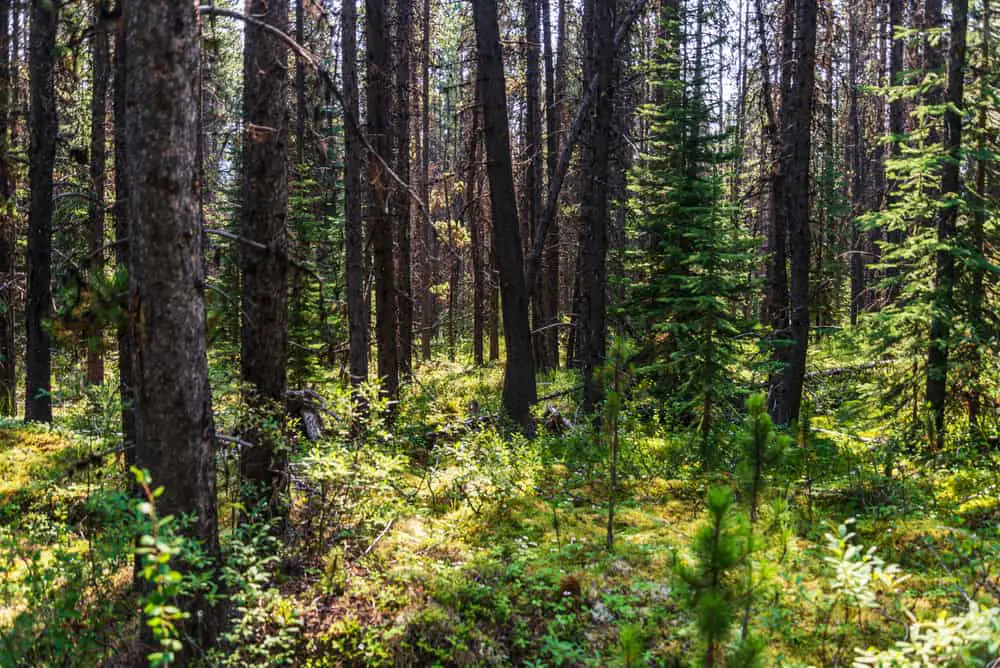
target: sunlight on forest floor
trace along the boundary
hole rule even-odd
[[[676,576],[678,562],[690,559],[693,537],[704,516],[704,497],[709,484],[731,482],[731,474],[707,480],[688,456],[688,438],[665,423],[624,433],[613,553],[605,548],[608,493],[607,464],[591,433],[576,425],[563,435],[543,433],[535,441],[502,438],[491,425],[502,373],[499,365],[471,372],[460,364],[440,363],[421,369],[421,382],[407,388],[395,425],[372,424],[363,443],[347,444],[337,420],[328,425],[333,437],[319,443],[298,443],[293,458],[294,509],[280,564],[261,577],[271,594],[255,599],[266,621],[254,632],[277,637],[284,627],[295,664],[313,667],[387,665],[616,665],[624,626],[638,628],[645,657],[656,665],[674,665],[698,645],[684,585]],[[812,421],[818,450],[831,448],[845,467],[816,473],[813,486],[788,478],[768,488],[756,531],[762,544],[753,556],[759,583],[750,624],[767,642],[768,666],[849,665],[856,647],[886,647],[903,637],[908,620],[963,610],[965,595],[988,602],[1000,596],[1000,581],[993,569],[1000,548],[995,505],[976,491],[989,488],[990,471],[957,469],[927,476],[904,455],[888,463],[877,457],[881,428],[839,405]],[[127,536],[115,537],[106,522],[126,500],[112,496],[124,483],[120,460],[109,456],[101,467],[80,466],[95,444],[66,430],[48,430],[8,423],[0,431],[0,543],[3,565],[0,630],[42,623],[47,615],[36,610],[45,587],[62,587],[87,570],[77,562],[106,559],[102,585],[85,578],[68,606],[88,616],[99,596],[106,611],[129,604]],[[880,591],[874,607],[835,606],[825,533],[854,516],[860,542],[910,575],[904,590]],[[563,371],[546,378],[545,393],[572,388],[575,378]],[[222,477],[220,515],[233,509],[231,480]],[[573,401],[560,396],[550,403],[572,419]]]

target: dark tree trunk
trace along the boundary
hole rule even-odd
[[[516,205],[510,147],[505,81],[495,0],[474,0],[473,8],[478,54],[478,84],[483,107],[484,132],[493,226],[493,248],[499,275],[503,314],[503,325],[507,357],[503,394],[504,407],[510,418],[529,432],[533,430],[530,408],[536,397],[536,391],[528,309],[528,298],[523,269],[523,258]]]
[[[962,196],[960,173],[961,162],[962,116],[966,51],[968,0],[954,0],[952,4],[952,18],[950,32],[947,102],[945,113],[945,146],[949,158],[942,165],[941,195],[943,202],[937,214],[937,240],[941,249],[937,251],[930,334],[931,338],[927,361],[926,399],[930,407],[934,422],[935,447],[939,450],[943,447],[945,432],[945,409],[949,360],[954,285],[956,278],[955,259],[948,245],[954,241],[959,202]]]
[[[279,497],[285,482],[286,456],[276,439],[257,424],[266,417],[283,421],[287,377],[287,311],[288,293],[287,270],[288,241],[286,225],[287,209],[287,48],[261,27],[248,24],[245,30],[245,90],[244,187],[242,221],[243,237],[249,241],[241,245],[243,271],[241,341],[241,377],[248,385],[247,403],[254,411],[247,437],[256,447],[241,450],[241,472],[244,480],[257,488],[247,500],[268,499],[272,511],[279,512]],[[288,27],[287,4],[268,0],[250,0],[250,14],[283,32]]]
[[[982,406],[982,347],[988,339],[984,318],[984,306],[986,302],[985,285],[985,267],[980,258],[984,258],[986,247],[985,230],[989,203],[987,189],[987,163],[988,107],[984,104],[980,107],[977,123],[978,127],[975,195],[971,234],[972,250],[978,260],[972,271],[972,284],[969,299],[969,315],[973,338],[973,349],[970,367],[968,414],[970,425],[974,431],[978,429]],[[982,72],[991,72],[991,21],[989,0],[984,0],[982,10]],[[991,93],[986,76],[980,78],[979,102],[985,103]]]
[[[393,201],[393,221],[396,226],[398,271],[397,275],[398,285],[396,292],[397,298],[399,347],[398,351],[400,372],[406,377],[412,374],[413,317],[414,313],[411,268],[411,235],[410,216],[411,204],[409,193],[397,186]],[[395,51],[398,55],[395,92],[396,128],[395,171],[404,182],[410,181],[410,86],[411,65],[410,50],[413,10],[410,0],[396,0],[397,13]]]
[[[900,79],[904,70],[904,48],[905,40],[896,36],[897,31],[903,28],[903,0],[889,0],[889,20],[892,37],[889,66],[889,84],[893,86],[903,83]],[[900,142],[905,131],[905,112],[903,99],[896,97],[889,101],[889,133],[891,138],[890,153],[893,158],[898,158],[901,154]],[[886,272],[890,279],[886,295],[886,302],[893,302],[901,289],[898,283],[899,270],[895,267],[890,267]],[[887,241],[894,246],[901,244],[904,238],[902,229],[894,229],[887,232]],[[888,204],[893,205],[898,199],[898,185],[893,181],[888,186],[889,199]]]
[[[304,163],[305,153],[305,138],[307,111],[305,76],[305,64],[301,58],[296,58],[295,65],[296,113],[295,139],[296,143],[297,162],[300,166]],[[298,44],[305,45],[305,33],[304,0],[295,0],[295,39]]]
[[[772,139],[774,151],[770,193],[768,226],[766,232],[768,256],[765,297],[763,307],[763,319],[772,328],[774,339],[786,338],[789,319],[788,307],[787,246],[788,222],[784,204],[786,184],[785,179],[787,168],[782,138],[779,134],[779,124],[783,124],[786,107],[790,94],[794,36],[794,22],[795,0],[784,0],[782,20],[782,40],[780,80],[781,119],[775,113],[770,96],[765,89],[764,99],[765,109],[769,117],[764,132]],[[761,49],[762,63],[762,79],[768,89],[770,62],[765,63],[766,50],[762,15],[758,4],[758,15],[759,37],[762,41]]]
[[[489,277],[487,288],[489,292],[489,311],[487,319],[490,339],[489,348],[489,362],[498,361],[500,357],[500,317],[499,313],[500,307],[500,281],[496,267],[495,255],[491,248],[490,255],[490,269],[488,273]]]
[[[864,190],[867,185],[866,179],[864,153],[864,130],[862,126],[859,105],[860,70],[862,66],[859,39],[860,26],[858,20],[858,0],[852,0],[849,7],[848,39],[849,79],[849,100],[848,121],[851,140],[848,149],[848,162],[852,174],[850,191],[851,195],[852,215],[855,221],[851,223],[850,270],[850,298],[849,311],[851,324],[856,326],[858,317],[862,309],[865,286],[865,272],[864,249],[862,243],[863,237],[856,220],[864,211]]]
[[[375,277],[377,360],[379,378],[384,395],[394,399],[398,396],[399,372],[398,362],[395,264],[393,255],[394,223],[389,210],[392,183],[376,158],[372,157],[368,160],[370,192],[368,207],[368,226],[371,239]],[[367,132],[374,151],[387,160],[391,157],[392,142],[390,122],[391,106],[391,63],[389,39],[389,25],[386,0],[365,0],[366,12],[367,66]]]
[[[365,257],[362,211],[362,144],[350,123],[345,132],[344,197],[345,223],[345,242],[349,335],[349,359],[351,385],[358,386],[368,380],[370,313],[369,304],[364,294],[365,270]],[[342,12],[342,48],[344,99],[348,114],[359,119],[359,90],[357,65],[356,28],[356,0],[344,0]]]
[[[481,113],[479,101],[478,88],[476,88],[475,102],[470,112],[472,117],[469,140],[470,144],[468,169],[466,185],[466,212],[470,234],[470,250],[472,263],[473,293],[473,352],[475,366],[483,366],[485,362],[484,355],[484,338],[486,314],[486,278],[484,269],[482,224],[481,219],[481,199],[479,170],[480,152],[482,141],[479,122]]]
[[[613,93],[615,4],[612,0],[591,0],[592,16],[584,22],[592,31],[588,47],[591,71],[598,76],[598,91],[584,159],[584,191],[581,206],[580,283],[576,352],[583,374],[583,409],[587,412],[595,411],[604,394],[594,375],[604,360],[606,343],[606,313],[608,228],[609,224],[609,179],[610,149],[614,100]]]
[[[782,148],[781,163],[782,181],[779,215],[787,225],[791,265],[791,288],[789,304],[789,328],[778,337],[786,341],[776,343],[774,358],[782,366],[772,379],[769,398],[770,413],[776,424],[786,424],[798,417],[804,378],[809,329],[810,215],[810,175],[811,125],[814,91],[817,0],[797,0],[795,4],[793,64],[783,63],[783,68],[791,70],[787,96],[783,97],[781,125]]]
[[[10,2],[6,1],[0,4],[0,310],[0,404],[0,414],[13,417],[16,413],[16,356],[14,330],[15,298],[17,293],[14,282],[16,259],[16,185],[14,168],[11,159],[13,133],[7,131],[16,120],[12,103],[12,82],[11,68],[16,65],[17,53],[10,54],[11,31],[8,27],[10,18]],[[16,23],[11,30],[17,31]]]
[[[424,0],[422,19],[422,78],[421,93],[422,101],[421,156],[422,160],[421,197],[428,207],[428,214],[430,210],[430,108],[430,21],[431,7],[430,0]],[[424,361],[431,360],[431,343],[435,319],[435,300],[431,290],[434,275],[432,258],[434,246],[434,232],[429,216],[421,221],[423,247],[421,327],[421,356]]]
[[[104,272],[104,239],[106,168],[106,131],[107,101],[110,63],[108,27],[101,23],[101,13],[104,1],[98,0],[94,3],[94,32],[92,36],[93,70],[93,83],[91,107],[91,135],[90,158],[91,197],[88,210],[89,228],[89,267],[92,281]],[[92,322],[88,338],[86,380],[89,385],[103,384],[104,370],[104,361],[102,349],[102,330],[100,323]]]
[[[541,45],[539,0],[523,0],[522,4],[525,17],[525,76],[526,88],[524,137],[527,156],[527,167],[524,178],[526,226],[529,232],[524,241],[530,240],[537,230],[542,204],[542,172],[543,156],[541,126],[542,121],[540,55]],[[540,329],[544,321],[540,292],[537,279],[532,287],[532,323],[536,329]],[[546,340],[542,332],[533,335],[534,358],[540,368],[545,367],[548,356],[546,349]]]
[[[120,270],[130,273],[130,238],[127,153],[126,84],[127,72],[127,53],[125,27],[123,21],[118,24],[115,36],[114,126],[115,160],[114,173],[116,202],[114,207],[116,264]],[[129,323],[121,323],[117,329],[119,380],[119,394],[122,407],[122,423],[124,458],[127,466],[134,465],[136,460],[135,446],[136,438],[132,332]],[[126,0],[119,0],[119,8],[124,7]]]
[[[48,0],[32,0],[29,73],[30,81],[30,152],[29,181],[30,191],[29,232],[27,257],[28,283],[26,309],[27,344],[26,363],[26,404],[25,419],[29,421],[52,422],[51,389],[51,343],[46,321],[51,316],[51,252],[53,205],[53,173],[58,127],[54,86],[54,75],[57,21],[57,4]]]
[[[170,0],[145,0],[125,8],[128,73],[126,77],[128,197],[129,220],[133,221],[131,239],[130,311],[134,338],[135,406],[137,433],[137,465],[149,471],[154,483],[164,489],[156,504],[159,515],[194,516],[189,535],[198,540],[211,561],[218,560],[214,432],[207,372],[204,284],[197,186],[198,98],[195,75],[199,66],[198,19],[195,6]],[[181,608],[190,613],[182,632],[194,640],[185,647],[210,648],[223,618],[221,606],[212,607],[201,597],[181,602]],[[193,658],[187,651],[177,664],[183,665]]]
[[[549,0],[542,0],[542,20],[544,29],[545,97],[547,144],[547,184],[551,184],[556,176],[559,151],[559,131],[562,121],[562,98],[565,93],[565,0],[558,0],[558,32],[559,44],[557,65],[553,64],[550,6]],[[545,369],[557,369],[559,361],[559,332],[557,326],[559,315],[560,250],[560,235],[557,215],[552,222],[546,242],[540,279],[536,281],[535,289],[540,304],[541,326],[546,329],[541,333],[543,344],[540,349],[545,356],[538,359],[539,367]]]

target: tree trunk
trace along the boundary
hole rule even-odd
[[[776,344],[773,358],[782,366],[772,380],[769,398],[769,406],[772,418],[777,424],[787,424],[798,417],[804,378],[809,329],[810,215],[810,174],[811,126],[814,88],[817,0],[796,0],[795,4],[793,64],[783,63],[792,73],[786,89],[788,94],[783,100],[781,126],[782,150],[780,170],[782,174],[781,197],[778,201],[780,218],[787,223],[791,265],[791,283],[789,328],[778,337],[789,341]]]
[[[903,0],[889,0],[889,20],[892,37],[889,66],[889,86],[896,86],[902,83],[900,79],[904,70],[904,48],[905,40],[896,36],[897,31],[905,27],[903,20]],[[890,155],[897,159],[901,154],[900,142],[905,131],[905,117],[904,100],[899,97],[895,97],[889,101],[889,133],[891,138]],[[886,294],[886,303],[892,303],[900,292],[899,271],[897,267],[891,267],[886,270],[889,281]],[[892,229],[887,232],[887,241],[894,247],[902,243],[905,235],[901,229]],[[888,184],[889,207],[898,200],[898,184],[894,181]]]
[[[615,6],[612,0],[590,0],[592,16],[583,23],[592,27],[589,46],[590,74],[596,73],[598,78],[597,98],[584,159],[584,191],[581,206],[580,285],[576,352],[583,374],[583,409],[587,412],[595,411],[604,394],[594,375],[604,360],[606,343],[606,304],[607,274],[606,257],[608,244],[610,137],[612,131],[614,54],[613,47]]]
[[[11,31],[8,27],[10,16],[10,2],[5,1],[0,6],[0,125],[0,202],[0,310],[0,403],[0,414],[13,417],[16,413],[16,356],[14,328],[15,300],[17,292],[14,285],[16,258],[16,185],[14,168],[11,159],[13,133],[8,133],[8,129],[16,120],[12,103],[12,83],[11,68],[16,66],[17,53],[10,54]],[[11,30],[17,31],[16,23]]]
[[[49,0],[33,0],[31,17],[29,74],[30,78],[30,163],[29,170],[30,198],[28,253],[28,282],[26,312],[27,342],[26,365],[26,404],[25,419],[29,421],[52,422],[51,390],[51,343],[46,321],[51,316],[51,256],[53,201],[53,173],[58,127],[54,86],[54,75],[57,21],[57,5]]]
[[[127,67],[127,53],[124,20],[118,24],[115,36],[114,126],[115,160],[114,173],[116,202],[114,207],[116,263],[120,271],[130,272],[130,234],[128,194],[126,91]],[[122,425],[124,456],[126,467],[136,463],[136,434],[132,332],[129,323],[121,323],[117,329],[119,380],[119,395],[122,406]],[[127,0],[119,0],[119,9],[123,8]]]
[[[398,270],[397,274],[398,286],[396,291],[397,299],[399,348],[398,352],[400,372],[405,376],[412,375],[413,309],[412,279],[411,274],[410,198],[405,189],[397,187],[393,202],[393,221],[396,226]],[[396,118],[396,162],[395,171],[403,181],[409,182],[410,178],[410,49],[413,10],[410,0],[396,0],[397,13],[395,49],[397,54],[395,98]]]
[[[939,450],[943,447],[945,434],[945,412],[954,288],[956,277],[955,260],[949,247],[955,237],[958,205],[962,197],[960,174],[961,161],[962,117],[967,28],[968,0],[953,0],[948,63],[947,105],[945,111],[945,145],[948,155],[941,168],[941,204],[937,214],[937,240],[940,247],[936,256],[936,268],[931,315],[930,342],[927,361],[926,399],[930,407],[934,422],[935,447]]]
[[[555,180],[560,147],[559,133],[562,123],[563,97],[565,93],[566,60],[565,37],[565,0],[558,0],[558,59],[554,68],[551,38],[550,0],[543,0],[542,4],[544,35],[546,129],[547,135],[547,186]],[[558,215],[552,221],[544,251],[540,285],[536,279],[536,293],[540,302],[541,325],[547,329],[542,333],[544,358],[538,360],[540,369],[556,369],[559,363],[559,331],[557,325],[559,318],[560,253],[560,237]]]
[[[128,193],[129,220],[133,221],[131,240],[130,309],[135,349],[137,465],[149,471],[155,485],[164,487],[156,505],[159,515],[194,516],[189,535],[198,540],[212,563],[219,555],[216,506],[214,434],[206,354],[204,284],[197,189],[198,95],[194,74],[199,68],[198,18],[195,6],[170,0],[145,0],[125,6],[128,73],[126,77]],[[223,619],[223,609],[200,598],[179,602],[191,618],[183,623],[183,633],[195,642],[184,646],[210,648]],[[188,650],[178,658],[181,666],[193,658]]]
[[[389,208],[389,198],[393,188],[390,178],[376,159],[372,158],[368,162],[370,190],[368,209],[368,223],[372,245],[375,281],[377,357],[378,375],[384,395],[394,400],[398,395],[399,375],[399,363],[397,351],[397,325],[395,265],[393,251],[394,227]],[[365,0],[366,12],[367,66],[367,132],[374,151],[387,160],[391,157],[392,142],[390,122],[391,106],[391,64],[389,38],[388,3],[384,0]]]
[[[90,163],[91,195],[88,214],[89,224],[89,266],[92,282],[104,272],[104,231],[105,209],[107,97],[110,63],[108,28],[101,23],[101,12],[104,5],[103,0],[96,0],[94,4],[94,31],[92,39],[93,66],[92,70],[93,84],[91,106],[91,130]],[[86,382],[91,385],[103,384],[104,362],[102,350],[102,328],[98,322],[92,322],[87,344]]]
[[[848,112],[851,143],[848,148],[848,163],[852,174],[850,190],[853,220],[851,224],[850,266],[850,298],[849,311],[851,324],[856,326],[858,317],[862,309],[865,286],[865,266],[862,242],[863,236],[858,226],[857,219],[864,211],[864,190],[867,185],[866,179],[864,155],[864,131],[861,124],[861,113],[859,107],[859,97],[861,58],[859,39],[860,26],[858,22],[858,0],[851,0],[849,7],[848,41],[849,45],[849,108]]]
[[[469,160],[466,187],[466,212],[470,236],[470,250],[472,263],[473,285],[473,351],[475,366],[483,366],[485,362],[484,355],[484,336],[486,315],[486,278],[484,269],[482,224],[481,219],[481,195],[479,170],[481,139],[479,123],[481,113],[478,92],[476,87],[475,101],[470,112],[472,116],[469,141],[470,141]]]
[[[276,437],[260,427],[261,420],[273,419],[283,423],[287,368],[288,242],[286,225],[287,209],[287,48],[261,27],[248,24],[245,30],[245,92],[244,187],[242,221],[243,237],[250,242],[266,246],[265,250],[246,242],[241,245],[243,278],[242,302],[241,377],[249,385],[247,403],[253,410],[248,438],[256,447],[241,450],[241,471],[244,481],[258,487],[247,500],[252,502],[266,497],[272,511],[279,513],[279,496],[284,487],[286,459]],[[287,4],[268,0],[250,0],[249,13],[283,32],[288,27]]]
[[[297,162],[300,166],[304,164],[304,157],[306,121],[307,114],[306,103],[305,74],[305,64],[301,58],[296,58],[295,67],[296,113],[296,123],[295,130]],[[295,0],[295,39],[298,44],[304,45],[305,39],[304,0]]]
[[[365,256],[362,214],[362,144],[351,125],[345,129],[344,199],[345,223],[345,253],[349,332],[349,364],[351,384],[356,387],[368,381],[370,315],[369,304],[364,294],[365,270]],[[342,49],[344,100],[349,115],[359,119],[359,89],[357,65],[356,24],[357,20],[356,0],[344,0],[342,10]]]
[[[423,113],[422,118],[422,148],[421,153],[422,161],[421,196],[430,211],[430,95],[430,21],[431,7],[430,0],[424,0],[422,22],[422,88],[421,92]],[[423,238],[423,254],[421,326],[421,356],[424,361],[431,360],[431,343],[435,319],[435,299],[431,289],[434,275],[432,258],[434,245],[434,231],[428,216],[420,225]]]
[[[542,205],[542,166],[543,156],[541,126],[542,121],[540,55],[541,45],[539,0],[523,0],[522,5],[525,18],[525,82],[526,86],[524,138],[527,156],[527,166],[524,179],[526,226],[529,232],[524,240],[528,242],[536,232]],[[533,286],[529,286],[532,290],[532,323],[536,329],[540,329],[544,321],[540,292],[537,279]],[[537,333],[532,336],[534,357],[539,367],[545,367],[548,356],[546,349],[546,339],[542,333]]]
[[[984,306],[986,302],[984,261],[986,248],[985,229],[989,203],[986,187],[987,179],[987,167],[988,107],[986,103],[989,98],[990,90],[987,76],[980,77],[980,108],[977,122],[978,126],[975,195],[971,234],[972,249],[976,262],[972,270],[972,285],[969,297],[969,315],[973,339],[973,349],[970,367],[968,414],[970,425],[974,432],[980,428],[979,422],[982,405],[982,348],[988,336],[984,320]],[[984,0],[982,10],[982,72],[991,72],[991,21],[989,0]]]
[[[474,0],[473,7],[478,53],[478,84],[483,107],[484,130],[493,224],[493,247],[499,274],[503,313],[503,325],[507,357],[503,394],[504,407],[509,417],[530,433],[533,429],[530,408],[535,399],[536,391],[528,310],[528,296],[525,282],[511,159],[505,81],[498,23],[496,0]]]

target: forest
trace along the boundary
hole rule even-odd
[[[1000,666],[1000,72],[998,12],[985,0],[0,0],[0,667],[271,666],[853,667]]]

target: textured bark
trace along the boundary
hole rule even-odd
[[[13,136],[8,130],[14,120],[12,101],[12,84],[10,50],[11,34],[8,27],[10,16],[10,1],[4,1],[0,6],[0,414],[7,416],[16,415],[16,354],[14,332],[14,321],[16,292],[14,285],[16,258],[16,186],[14,169],[10,158]],[[15,23],[13,31],[18,30]]]
[[[307,112],[305,77],[305,64],[301,58],[296,58],[295,63],[296,120],[295,131],[297,161],[301,166],[304,162],[305,156],[305,136]],[[297,43],[301,45],[305,44],[304,0],[295,0],[295,38]]]
[[[288,242],[286,225],[287,211],[287,49],[277,38],[258,26],[247,24],[245,30],[244,68],[245,78],[244,109],[246,128],[243,153],[244,179],[242,234],[245,239],[266,246],[267,251],[248,243],[241,244],[242,278],[241,378],[247,385],[247,403],[260,414],[250,417],[256,423],[266,416],[281,420],[287,380],[287,307],[288,303],[287,264]],[[278,497],[284,485],[286,456],[266,431],[252,425],[246,436],[256,447],[241,450],[241,473],[244,480],[258,488],[247,501],[255,501],[261,488],[266,491],[272,510],[278,510]],[[287,4],[270,0],[250,0],[249,13],[283,32],[288,27]]]
[[[930,407],[934,422],[935,447],[939,450],[943,447],[945,434],[945,406],[946,402],[954,287],[956,279],[955,259],[948,245],[954,242],[959,203],[962,198],[961,167],[962,114],[964,87],[964,70],[966,55],[968,0],[953,0],[948,63],[947,106],[945,112],[945,145],[948,155],[941,168],[941,204],[937,214],[937,240],[940,248],[936,256],[936,269],[931,316],[930,343],[927,361],[926,400]]]
[[[898,85],[904,69],[904,39],[896,37],[897,31],[904,27],[903,18],[903,0],[889,0],[889,22],[892,39],[889,64],[889,85]],[[905,117],[904,100],[897,97],[889,102],[889,133],[893,140],[889,147],[892,158],[898,158],[901,153],[900,141],[905,130]],[[897,267],[891,267],[886,271],[891,280],[888,287],[886,297],[887,302],[893,301],[901,290],[897,282],[899,273]],[[904,235],[902,230],[894,229],[887,232],[887,242],[896,247],[903,241]],[[888,204],[892,206],[898,199],[896,182],[890,182],[887,188],[889,194]]]
[[[524,177],[524,220],[528,233],[522,241],[529,243],[537,228],[542,205],[542,172],[543,156],[541,126],[542,120],[540,54],[541,40],[539,14],[539,0],[523,0],[522,4],[525,20],[525,81],[526,87],[524,137],[527,162]],[[537,279],[534,286],[529,286],[532,290],[532,323],[538,330],[543,323],[540,293]],[[548,356],[545,349],[546,339],[541,333],[533,334],[533,345],[534,357],[539,367],[543,367]]]
[[[809,333],[810,215],[810,175],[811,125],[814,91],[817,0],[797,0],[795,4],[793,64],[783,63],[783,68],[791,71],[782,106],[781,131],[782,142],[781,169],[783,173],[779,213],[787,224],[791,265],[790,317],[788,329],[779,333],[773,357],[782,366],[772,379],[769,397],[769,410],[776,424],[786,424],[798,417],[801,400]]]
[[[97,0],[94,4],[95,30],[92,36],[93,78],[91,113],[90,173],[91,193],[88,215],[89,239],[89,267],[91,275],[102,275],[104,268],[104,236],[106,169],[106,135],[107,101],[110,65],[109,38],[107,30],[100,20],[100,14],[104,5],[103,0]],[[103,334],[100,323],[92,323],[88,338],[86,382],[92,385],[104,383],[104,361],[101,342]]]
[[[393,211],[392,216],[396,232],[397,283],[396,298],[397,302],[399,347],[398,352],[400,373],[407,377],[412,374],[413,315],[414,311],[411,268],[411,234],[410,217],[411,203],[409,195],[403,188],[396,186],[393,198]],[[404,182],[410,181],[410,88],[412,15],[413,11],[410,0],[396,0],[396,38],[394,46],[398,58],[395,70],[395,107],[396,111],[395,128],[395,171]]]
[[[115,240],[115,258],[118,269],[130,274],[130,233],[128,195],[126,84],[127,74],[127,52],[125,26],[123,21],[118,24],[115,36],[114,89],[114,143],[115,159],[114,174],[116,202],[114,208]],[[119,380],[119,394],[122,407],[122,426],[125,465],[134,465],[136,460],[135,444],[136,440],[132,332],[128,323],[121,323],[117,329]],[[123,8],[127,0],[119,0],[119,7]]]
[[[503,314],[503,325],[507,356],[503,393],[504,407],[509,417],[529,432],[533,429],[530,408],[535,399],[536,391],[528,310],[528,298],[523,268],[523,256],[519,230],[511,160],[505,81],[495,0],[474,0],[473,7],[478,56],[478,84],[483,107],[483,120],[493,226],[493,248],[499,275]]]
[[[565,93],[565,0],[558,0],[559,45],[557,67],[553,62],[550,8],[550,0],[542,0],[542,17],[544,41],[546,144],[547,184],[555,179],[559,150],[559,131],[562,121],[562,97]],[[542,260],[541,281],[536,280],[534,288],[539,301],[540,323],[545,330],[540,335],[543,343],[540,347],[541,356],[537,360],[540,369],[553,369],[558,367],[559,355],[559,330],[554,325],[558,322],[559,311],[560,255],[560,234],[557,216],[552,223]]]
[[[852,175],[850,191],[853,216],[855,220],[864,212],[864,190],[866,186],[866,164],[864,158],[864,130],[861,123],[860,101],[859,97],[861,58],[859,41],[858,0],[852,0],[849,7],[848,40],[849,99],[848,120],[850,135],[847,160]],[[865,273],[864,250],[862,243],[863,236],[856,222],[851,226],[851,240],[849,265],[850,285],[850,298],[849,311],[851,324],[855,325],[863,306],[862,301],[865,288]]]
[[[607,270],[606,255],[608,250],[610,150],[614,104],[613,80],[614,60],[613,42],[615,6],[613,0],[591,0],[592,14],[583,24],[592,26],[591,41],[588,46],[591,74],[596,73],[598,81],[597,96],[584,158],[584,189],[581,208],[580,285],[576,353],[583,375],[583,409],[589,413],[597,408],[603,396],[603,390],[594,375],[604,361],[606,342],[606,314]]]
[[[378,160],[370,159],[368,163],[370,192],[367,210],[369,233],[371,240],[375,278],[377,360],[378,375],[384,394],[392,399],[398,396],[399,374],[397,347],[397,322],[395,265],[393,253],[394,223],[389,210],[389,199],[393,186]],[[379,155],[390,156],[392,145],[390,121],[391,105],[391,64],[389,38],[389,26],[386,0],[365,0],[366,12],[367,66],[367,132],[373,148]]]
[[[470,248],[472,267],[473,291],[473,357],[476,366],[483,366],[485,362],[484,353],[484,338],[486,317],[486,278],[484,270],[482,222],[481,217],[481,200],[479,169],[480,152],[482,141],[479,122],[481,114],[477,87],[474,104],[470,112],[472,117],[469,140],[470,144],[466,183],[467,200],[466,204],[467,218],[470,235]]]
[[[348,127],[345,132],[344,198],[345,216],[345,251],[349,331],[349,363],[351,384],[357,386],[368,380],[370,311],[364,292],[365,269],[362,212],[362,183],[361,179],[362,159],[361,141],[352,128]],[[342,48],[344,100],[350,114],[359,119],[359,90],[357,66],[356,29],[356,0],[344,0],[342,12]]]
[[[422,77],[421,92],[422,104],[421,155],[422,161],[421,196],[424,202],[429,203],[430,185],[430,110],[429,106],[430,76],[430,23],[431,7],[430,0],[424,0],[422,16]],[[423,247],[421,329],[421,356],[424,361],[431,360],[431,341],[435,316],[435,301],[431,289],[433,282],[433,264],[432,259],[434,244],[434,232],[429,219],[424,219],[421,224]]]
[[[27,333],[26,374],[26,401],[25,420],[51,423],[51,341],[45,322],[51,316],[51,257],[53,198],[53,173],[58,127],[54,86],[54,74],[57,21],[57,5],[49,0],[32,0],[29,67],[30,87],[30,150],[29,183],[31,195],[29,217],[28,255],[28,287],[25,313]]]
[[[133,221],[131,239],[130,312],[133,323],[137,462],[165,492],[156,500],[159,515],[194,516],[189,535],[200,541],[210,560],[218,559],[214,441],[206,355],[204,283],[197,189],[198,97],[195,73],[200,65],[196,6],[171,0],[145,0],[126,6],[127,73],[126,78],[128,193],[129,220]],[[194,639],[178,662],[182,666],[193,658],[195,645],[203,650],[211,645],[223,618],[221,606],[210,607],[203,598],[179,602],[191,616],[183,625],[183,635]]]
[[[970,425],[973,429],[979,429],[983,390],[982,375],[983,346],[988,335],[984,315],[984,307],[986,303],[985,282],[985,267],[978,261],[972,270],[972,284],[969,296],[969,317],[974,339],[969,381],[968,414]],[[980,107],[977,122],[977,151],[975,189],[975,208],[970,233],[973,253],[979,258],[983,258],[986,250],[985,230],[989,200],[987,190],[987,164],[988,108],[985,104]],[[982,12],[982,68],[985,73],[991,71],[991,21],[989,0],[984,0]],[[980,77],[979,100],[985,102],[991,94],[987,77]]]

